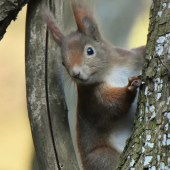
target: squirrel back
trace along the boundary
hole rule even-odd
[[[101,34],[98,26],[93,14],[93,11],[88,2],[71,0],[71,3],[73,12],[77,26],[77,30],[65,36],[58,27],[56,22],[52,14],[47,9],[43,10],[43,16],[49,28],[53,34],[54,39],[61,49],[61,53],[62,63],[65,68],[65,92],[66,100],[69,112],[69,120],[73,141],[81,169],[86,170],[115,170],[119,157],[119,156],[123,149],[126,139],[129,137],[132,130],[133,118],[136,109],[137,89],[141,83],[139,75],[143,64],[145,50],[145,46],[136,48],[129,51],[115,46],[105,40]]]

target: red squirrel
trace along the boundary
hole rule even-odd
[[[75,84],[76,89],[75,94],[72,92],[78,98],[75,102],[75,108],[68,107],[68,110],[74,109],[76,121],[75,125],[76,127],[75,134],[76,138],[77,156],[80,160],[79,161],[80,168],[84,170],[115,170],[120,154],[123,150],[127,138],[129,137],[132,130],[134,114],[136,110],[137,88],[140,86],[141,82],[139,75],[143,65],[145,50],[145,45],[128,51],[124,49],[114,46],[109,42],[104,39],[100,32],[92,11],[88,5],[84,5],[83,1],[79,1],[71,0],[71,5],[77,26],[77,30],[65,36],[58,27],[54,17],[47,9],[43,10],[43,17],[53,35],[54,39],[61,49],[61,53],[62,63],[66,70],[70,78]],[[69,92],[69,89],[64,89],[68,92]]]

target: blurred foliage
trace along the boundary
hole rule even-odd
[[[0,92],[1,96],[0,101],[0,163],[0,170],[30,170],[32,166],[31,167],[34,152],[27,111],[26,106],[25,74],[24,46],[25,44],[25,25],[26,7],[19,13],[18,18],[15,23],[13,21],[8,29],[3,39],[0,43]],[[95,7],[96,13],[102,32],[114,45],[129,48],[135,47],[146,43],[147,33],[149,18],[149,13],[150,1],[146,0],[95,0],[96,2]],[[65,4],[65,27],[69,33],[71,27],[76,27],[73,23],[73,17],[68,3]],[[37,170],[36,162],[34,162],[35,168],[34,170]]]

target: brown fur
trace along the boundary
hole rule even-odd
[[[122,88],[116,87],[105,87],[104,91],[102,91],[101,96],[102,94],[103,101],[111,104],[113,103],[116,104],[114,103],[120,104],[121,102],[121,106],[122,110],[119,114],[123,114],[124,112],[128,112],[127,111],[130,107],[136,95],[135,91],[134,93],[128,90],[128,86],[126,86]],[[127,102],[128,101],[130,102]]]
[[[56,23],[55,19],[51,12],[44,7],[43,6],[42,12],[41,10],[43,18],[47,23],[49,28],[53,34],[54,39],[58,44],[59,45],[61,44],[61,40],[63,37],[63,35],[60,30],[56,24]]]
[[[72,52],[71,50],[69,55],[70,55],[69,59],[70,57],[69,67],[71,67],[71,68],[75,65],[77,64],[78,66],[81,62],[83,57],[81,56],[83,56],[82,52],[77,50],[73,50]],[[73,40],[75,41],[72,41],[69,45],[69,49],[76,49],[77,45],[79,48],[79,41]]]
[[[89,7],[89,4],[87,8],[84,8],[83,5],[86,6],[84,5],[88,5],[82,0],[77,1],[79,0],[72,0],[71,3],[72,8],[76,23],[78,28],[81,32],[85,32],[85,27],[83,23],[83,19],[86,17],[88,17],[92,18],[91,11],[88,7]]]
[[[136,95],[137,91],[135,85],[131,90],[127,89],[132,86],[131,85],[134,80],[140,81],[138,77],[134,77],[130,80],[128,85],[122,88],[106,88],[104,87],[101,93],[101,102],[95,94],[95,90],[96,92],[100,86],[105,86],[107,85],[99,84],[90,85],[88,86],[78,85],[78,98],[77,121],[77,143],[81,158],[84,170],[96,170],[101,169],[110,170],[114,170],[118,161],[120,153],[110,146],[109,141],[108,141],[111,130],[114,126],[114,122],[121,118],[130,108],[133,101]],[[102,165],[102,159],[105,160]],[[98,156],[101,155],[102,157]]]
[[[83,33],[85,30],[85,28],[83,23],[82,22],[83,18],[86,16],[87,16],[85,11],[82,11],[84,10],[80,8],[76,8],[76,10],[74,10],[75,8],[73,5],[73,9],[76,22],[77,25],[79,30],[81,30]]]

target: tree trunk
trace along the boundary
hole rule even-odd
[[[138,106],[134,124],[133,132],[131,136],[127,141],[124,151],[121,155],[121,158],[117,170],[132,169],[140,170],[147,169],[151,170],[162,169],[170,169],[170,130],[169,126],[170,118],[170,77],[170,34],[170,0],[153,0],[150,13],[150,21],[146,54],[146,59],[142,70],[144,84],[142,86],[139,93]]]
[[[22,8],[29,0],[0,0],[0,40],[2,39],[5,33],[8,26],[11,22],[11,21],[16,19],[18,13]]]

